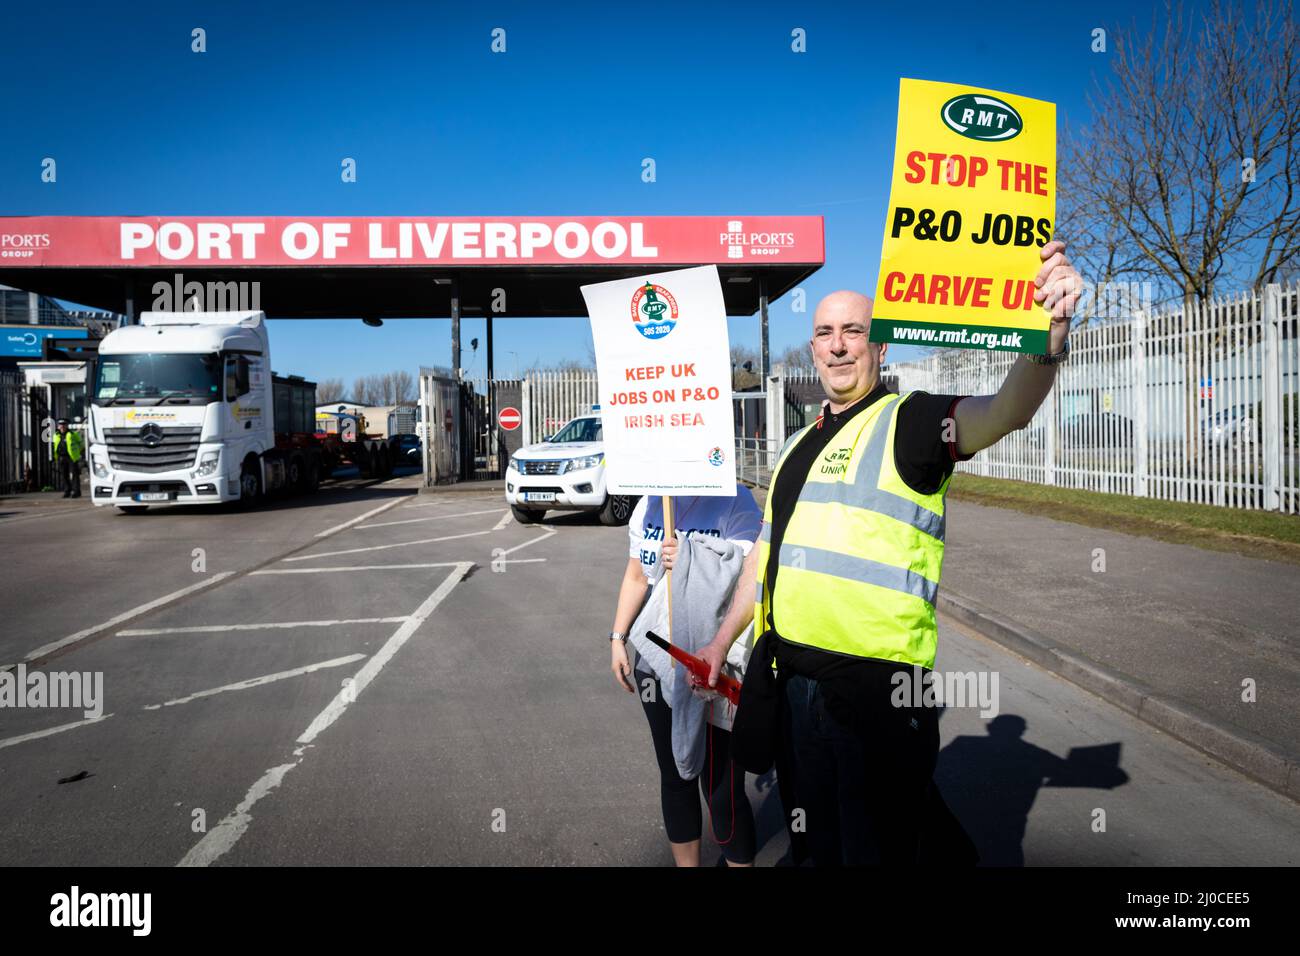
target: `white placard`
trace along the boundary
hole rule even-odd
[[[591,320],[599,381],[599,391],[609,491],[620,494],[731,496],[735,494],[734,434],[729,343],[725,305],[717,268],[713,265],[583,286],[582,291]]]

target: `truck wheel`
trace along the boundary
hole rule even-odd
[[[260,470],[255,462],[245,462],[241,470],[240,485],[240,503],[245,506],[252,506],[257,504],[262,492],[262,481]]]
[[[354,453],[354,460],[358,469],[359,475],[363,478],[368,478],[372,476],[373,462],[373,458],[368,449],[364,446],[359,446]]]
[[[142,514],[148,510],[148,505],[127,505],[125,506],[118,506],[118,510],[123,514],[132,515]]]
[[[512,505],[511,510],[514,517],[520,524],[534,524],[540,522],[545,514],[545,510],[535,510],[525,509]]]
[[[303,493],[312,494],[318,490],[321,478],[319,462],[312,460],[308,462],[306,469],[306,480]]]
[[[599,513],[599,519],[602,524],[608,526],[619,526],[626,525],[634,509],[636,502],[636,496],[615,495],[609,494]]]
[[[287,467],[287,488],[291,493],[300,494],[306,491],[306,468],[302,456],[296,454],[290,458]]]

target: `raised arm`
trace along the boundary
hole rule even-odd
[[[972,397],[959,402],[954,413],[958,453],[970,455],[994,444],[1010,432],[1027,426],[1055,383],[1057,367],[1035,364],[1022,355],[1018,358],[998,392],[993,395]],[[1066,258],[1064,242],[1051,241],[1040,252],[1043,263],[1035,278],[1035,300],[1051,312],[1048,355],[1056,355],[1065,349],[1071,319],[1082,288],[1082,278]]]

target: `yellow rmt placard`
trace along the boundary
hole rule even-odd
[[[1046,352],[1050,314],[1033,300],[1035,276],[1042,263],[1039,250],[1052,238],[1055,221],[1056,163],[1056,104],[958,84],[902,79],[890,199],[870,335],[871,341],[1037,353]]]

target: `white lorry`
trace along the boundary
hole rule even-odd
[[[262,312],[145,312],[138,323],[113,331],[100,342],[88,433],[92,499],[95,506],[116,506],[124,512],[140,512],[152,505],[215,503],[236,500],[252,505],[274,490],[313,492],[340,460],[356,460],[364,475],[392,473],[387,443],[320,439],[315,432],[315,384],[300,378],[273,375],[265,317]]]

